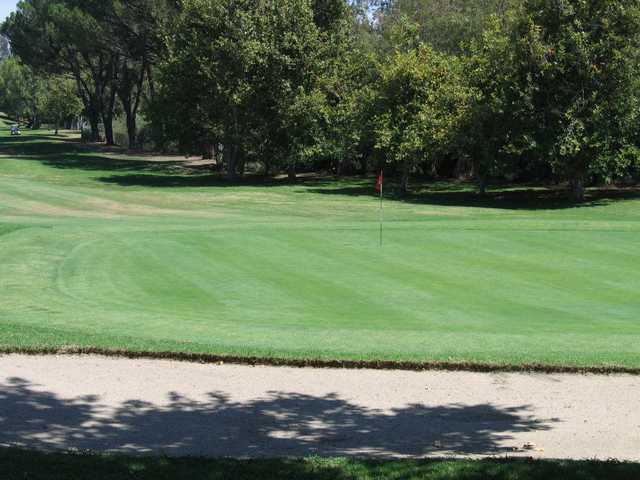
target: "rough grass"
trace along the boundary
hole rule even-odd
[[[204,479],[247,480],[251,479],[272,480],[279,479],[314,480],[372,480],[376,479],[395,480],[549,480],[553,479],[574,480],[634,480],[640,477],[640,465],[631,463],[584,461],[501,460],[463,461],[428,460],[422,461],[375,461],[351,459],[282,459],[248,460],[187,458],[137,458],[118,456],[101,456],[85,454],[45,454],[9,449],[0,449],[0,471],[4,480],[82,480],[90,478],[97,480],[121,480]]]
[[[587,204],[569,204],[558,190],[505,185],[481,199],[468,184],[433,183],[415,184],[415,194],[405,199],[394,198],[392,184],[385,205],[385,246],[378,247],[377,205],[372,178],[340,179],[311,176],[292,186],[280,179],[250,179],[230,185],[204,167],[179,158],[158,160],[87,148],[65,137],[57,138],[45,132],[27,132],[13,139],[4,128],[0,136],[0,351],[76,348],[277,358],[287,360],[433,362],[590,368],[640,369],[640,249],[640,198],[634,189],[591,190]]]

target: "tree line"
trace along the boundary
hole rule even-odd
[[[45,81],[44,97],[58,95],[59,118],[70,113],[64,99],[75,95],[89,124],[88,137],[98,141],[101,125],[106,143],[114,144],[113,123],[116,116],[125,120],[130,148],[140,147],[138,121],[143,118],[156,149],[202,155],[216,160],[215,165],[232,180],[251,167],[267,174],[286,171],[292,181],[300,171],[332,171],[338,174],[365,173],[382,168],[398,176],[401,193],[409,190],[412,175],[475,178],[482,193],[493,180],[566,182],[572,198],[581,200],[589,183],[635,182],[640,174],[640,0],[23,0],[1,28],[16,58],[0,65],[0,102],[7,94],[4,70],[25,69],[35,82]]]
[[[70,78],[63,75],[42,76],[35,74],[31,68],[25,65],[17,59],[7,55],[5,59],[0,62],[0,110],[18,121],[22,121],[34,129],[39,129],[44,121],[50,121],[57,135],[59,127],[69,126],[83,112],[83,106],[78,96],[75,82]]]

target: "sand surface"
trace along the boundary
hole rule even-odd
[[[36,357],[9,355],[0,357],[0,446],[19,446],[42,449],[73,449],[134,454],[196,455],[249,457],[322,455],[329,456],[415,457],[438,456],[532,456],[538,458],[592,458],[640,461],[640,377],[621,375],[605,376],[484,373],[306,369],[193,364],[168,361],[132,360],[85,356],[56,356]]]

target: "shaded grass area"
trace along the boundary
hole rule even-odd
[[[619,200],[630,200],[640,198],[640,188],[634,186],[593,188],[588,190],[585,202],[578,203],[568,199],[565,186],[547,186],[500,183],[493,186],[493,190],[481,195],[477,194],[475,184],[467,182],[440,182],[418,181],[410,194],[400,195],[396,184],[391,182],[391,194],[386,194],[389,199],[412,204],[501,209],[510,210],[547,210],[592,207],[602,205]],[[311,189],[312,192],[334,195],[371,196],[370,179],[354,181],[344,186]]]
[[[0,236],[8,234],[26,227],[22,225],[4,224],[0,223]]]
[[[185,478],[192,479],[264,480],[289,479],[312,480],[372,480],[376,479],[399,480],[546,480],[553,479],[576,480],[634,480],[640,477],[640,464],[614,462],[514,460],[449,461],[444,460],[404,461],[379,461],[348,459],[324,459],[320,458],[247,460],[190,458],[136,458],[120,456],[99,456],[87,454],[45,454],[12,449],[0,449],[0,471],[4,480],[82,480],[90,478],[97,480],[155,480]]]
[[[100,148],[51,134],[32,132],[20,137],[5,137],[0,145],[0,153],[38,162],[57,169],[104,173],[95,179],[99,182],[125,187],[162,188],[205,188],[274,187],[291,185],[286,177],[269,177],[250,175],[232,182],[219,173],[214,173],[210,165],[185,165],[185,159],[178,156],[172,161],[161,161],[146,160],[144,155],[134,159],[123,155],[126,150],[117,148]],[[586,201],[578,203],[568,199],[565,186],[543,186],[531,184],[511,184],[502,182],[494,185],[486,195],[479,195],[473,182],[434,181],[414,179],[411,193],[400,196],[397,182],[392,177],[386,180],[386,200],[411,204],[502,209],[511,210],[549,210],[599,206],[621,200],[631,200],[640,198],[640,187],[632,186],[591,188],[587,190]],[[301,189],[297,193],[376,198],[377,194],[372,188],[373,177],[359,176],[338,178],[331,175],[313,174],[300,176],[296,182]]]

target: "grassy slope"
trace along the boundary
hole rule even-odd
[[[430,360],[640,367],[640,199],[598,200],[578,209],[533,193],[529,199],[506,191],[503,199],[477,199],[462,185],[432,185],[408,201],[386,201],[385,246],[377,245],[377,206],[371,180],[308,180],[298,185],[249,183],[230,187],[196,167],[85,150],[36,132],[12,139],[4,127],[0,137],[0,349],[74,346],[305,358],[346,359]]]
[[[152,458],[137,458],[59,454],[43,454],[0,449],[0,471],[4,480],[77,480],[90,478],[97,480],[156,480],[186,478],[195,480],[204,479],[225,479],[229,480],[256,479],[268,480],[283,479],[312,480],[372,480],[377,479],[396,480],[548,480],[552,479],[575,480],[630,480],[640,478],[640,465],[627,463],[580,461],[582,462],[559,461],[499,460],[467,461],[389,461],[384,462],[340,459],[225,460]]]

